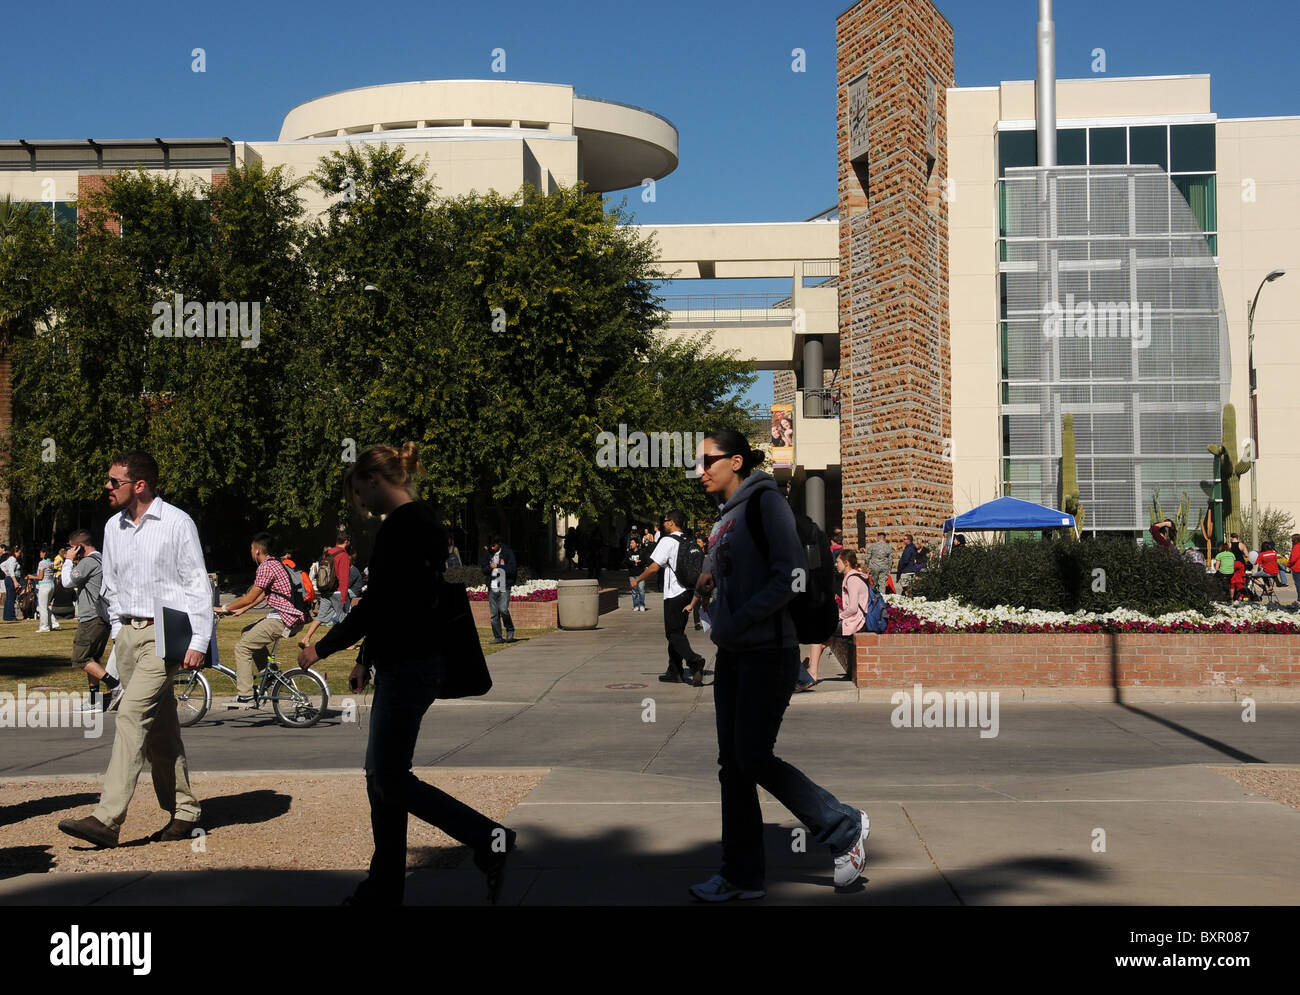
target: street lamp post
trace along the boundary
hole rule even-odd
[[[1250,544],[1252,549],[1258,549],[1259,514],[1257,496],[1257,484],[1258,474],[1256,465],[1259,453],[1257,415],[1257,383],[1256,372],[1253,360],[1253,320],[1259,296],[1265,284],[1272,282],[1285,275],[1285,270],[1275,269],[1262,280],[1249,308],[1248,317],[1248,369],[1251,429],[1251,525]]]

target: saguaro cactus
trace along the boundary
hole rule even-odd
[[[1077,475],[1076,441],[1073,425],[1073,414],[1067,413],[1064,417],[1062,440],[1061,496],[1063,510],[1075,518],[1078,529],[1082,532],[1084,515],[1081,504]]]
[[[1242,532],[1240,496],[1240,479],[1253,468],[1249,460],[1238,461],[1236,457],[1236,426],[1234,406],[1230,403],[1224,406],[1222,421],[1222,443],[1208,445],[1206,449],[1217,457],[1217,473],[1222,482],[1223,515],[1225,535]]]
[[[1187,492],[1182,491],[1176,513],[1167,519],[1173,522],[1174,534],[1174,545],[1180,549],[1190,543],[1188,531],[1188,521],[1190,509],[1190,501]],[[1153,492],[1153,511],[1152,524],[1166,520],[1166,515],[1160,501],[1160,492],[1157,487]]]

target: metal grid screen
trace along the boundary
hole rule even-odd
[[[1194,509],[1202,498],[1201,483],[1214,472],[1206,445],[1220,440],[1221,411],[1228,398],[1230,372],[1226,321],[1217,269],[1205,235],[1183,197],[1165,172],[1147,166],[1010,168],[1002,182],[1003,252],[1000,268],[1004,493],[1059,508],[1063,415],[1073,413],[1080,492],[1087,530],[1136,531],[1149,525],[1152,494],[1158,488],[1164,509],[1171,509],[1185,490]]]

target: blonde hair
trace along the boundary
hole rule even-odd
[[[363,452],[345,478],[344,486],[347,499],[354,509],[360,511],[354,488],[354,482],[363,476],[372,475],[396,486],[404,488],[413,499],[417,497],[416,477],[425,474],[425,469],[418,459],[419,444],[407,441],[399,449],[386,445],[373,446]]]

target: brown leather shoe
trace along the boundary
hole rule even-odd
[[[58,827],[61,831],[69,835],[104,848],[112,848],[118,846],[119,834],[119,829],[111,829],[92,815],[78,820],[64,820],[59,822]]]
[[[199,827],[199,823],[195,821],[188,821],[173,817],[170,823],[152,837],[152,841],[174,841],[191,839],[193,830]]]

